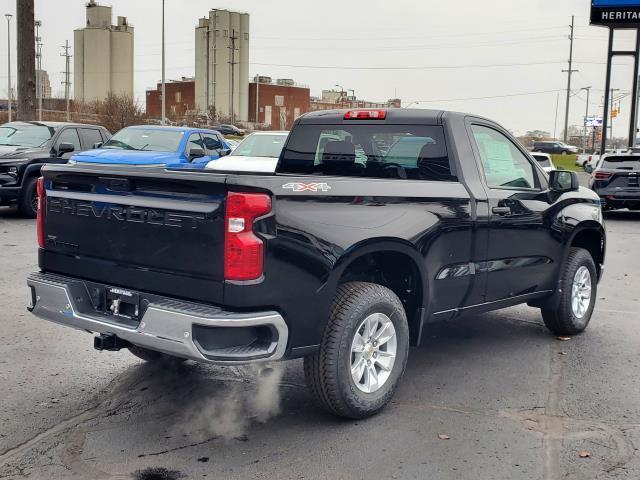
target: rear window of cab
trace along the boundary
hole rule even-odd
[[[331,125],[299,124],[292,132],[281,156],[277,173],[293,173],[297,174],[425,180],[430,181],[458,181],[450,163],[445,143],[444,132],[441,126],[407,125],[361,125]]]

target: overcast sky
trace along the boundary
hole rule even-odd
[[[382,101],[397,96],[406,104],[418,101],[421,108],[439,108],[471,112],[492,118],[519,134],[531,129],[554,131],[558,95],[557,135],[563,129],[567,76],[560,71],[566,69],[569,52],[569,26],[572,14],[576,15],[575,66],[579,71],[573,78],[570,123],[581,125],[585,109],[586,94],[580,87],[592,86],[590,114],[602,112],[607,29],[588,26],[589,0],[494,0],[483,2],[474,0],[325,0],[321,2],[305,0],[166,0],[167,79],[194,75],[194,30],[198,18],[207,15],[209,8],[229,8],[251,13],[251,34],[250,73],[289,78],[310,86],[312,96],[337,84],[353,90],[360,99]],[[161,79],[161,0],[109,0],[115,16],[126,16],[135,28],[135,97],[144,103],[144,91]],[[65,40],[73,41],[73,30],[85,24],[85,0],[35,0],[36,18],[42,20],[43,68],[50,73],[54,95],[62,95],[62,73],[65,61],[60,55]],[[614,84],[623,93],[631,90],[632,60],[623,58],[616,61]],[[7,73],[6,23],[3,17],[0,32],[0,95],[6,97]],[[627,132],[628,97],[622,104],[622,115],[614,123],[614,135]],[[616,41],[616,48],[632,49],[634,38],[629,33]],[[15,0],[2,0],[1,13],[15,13]],[[15,76],[15,16],[12,24],[13,70]]]

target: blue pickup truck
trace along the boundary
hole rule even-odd
[[[129,126],[121,130],[102,145],[96,145],[98,148],[80,153],[71,157],[71,163],[116,164],[150,166],[165,166],[171,168],[202,168],[211,161],[227,155],[231,152],[231,147],[220,133],[214,130],[180,127],[158,126],[145,126]]]

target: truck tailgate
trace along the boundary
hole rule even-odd
[[[45,270],[139,290],[214,302],[221,300],[223,291],[224,231],[224,203],[226,188],[224,176],[207,176],[207,182],[200,182],[189,176],[154,175],[146,168],[138,174],[129,169],[121,174],[103,173],[87,170],[62,168],[58,171],[44,172],[46,193],[44,223],[45,247],[41,252],[41,266]]]

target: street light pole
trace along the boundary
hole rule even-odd
[[[36,36],[35,38],[36,42],[36,58],[37,62],[36,79],[36,94],[38,102],[38,120],[42,122],[42,99],[43,95],[42,82],[42,69],[41,56],[42,48],[41,38],[39,35],[39,29],[43,23],[39,20],[35,20]]]
[[[11,70],[11,58],[10,35],[10,21],[13,15],[9,14],[5,14],[7,21],[7,25],[8,53],[7,58],[8,56],[8,122],[12,122],[12,99]]]
[[[586,102],[586,106],[585,117],[583,123],[584,123],[583,140],[583,153],[586,153],[587,137],[587,120],[589,109],[589,99],[591,86],[587,87],[584,87],[580,89],[582,90],[586,90],[587,94]]]
[[[162,125],[166,125],[166,99],[165,76],[165,0],[162,0],[162,89],[162,104],[161,121]]]

